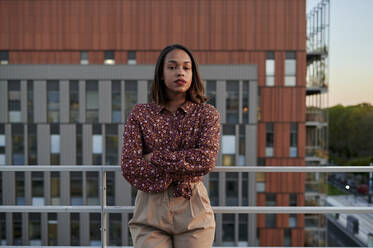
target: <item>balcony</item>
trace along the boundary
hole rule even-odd
[[[59,171],[65,172],[78,171],[95,171],[99,173],[100,205],[90,206],[0,206],[0,212],[11,213],[80,213],[99,213],[101,217],[100,224],[101,236],[100,247],[107,247],[108,213],[131,213],[135,207],[129,206],[106,206],[106,172],[120,171],[120,166],[1,166],[0,171],[4,172],[31,171],[40,171],[44,172]],[[226,213],[239,214],[333,214],[337,214],[341,215],[346,214],[373,214],[373,210],[372,206],[352,206],[341,205],[329,207],[311,207],[307,206],[291,207],[266,207],[260,206],[238,207],[217,206],[212,208],[216,214]],[[215,168],[214,172],[274,172],[278,173],[285,172],[300,172],[304,173],[309,172],[373,172],[373,167],[356,166],[352,167],[313,167],[309,166],[277,167],[264,166],[266,167],[244,166],[222,167],[220,166]],[[312,222],[311,229],[317,226],[317,221],[311,216],[310,218],[306,218],[307,222]]]

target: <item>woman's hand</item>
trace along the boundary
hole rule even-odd
[[[143,155],[143,157],[146,161],[150,162],[152,157],[153,153],[149,153],[145,155]]]

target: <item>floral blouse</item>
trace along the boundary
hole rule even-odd
[[[124,142],[122,151],[121,162],[122,174],[129,183],[139,190],[146,192],[161,192],[167,190],[170,185],[175,186],[174,197],[182,196],[187,199],[190,199],[192,192],[190,182],[202,181],[202,176],[208,173],[214,168],[219,148],[220,130],[220,117],[218,112],[212,105],[206,104],[197,104],[187,100],[174,114],[170,112],[162,106],[152,103],[148,104],[139,104],[134,107],[128,118],[123,135]],[[146,161],[142,156],[152,152],[153,154],[150,162]]]

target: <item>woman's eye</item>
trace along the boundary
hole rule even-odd
[[[169,66],[168,68],[172,70],[173,70],[177,67],[173,66]]]
[[[184,70],[190,70],[192,68],[186,67],[184,67]]]

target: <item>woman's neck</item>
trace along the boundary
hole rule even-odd
[[[164,105],[166,109],[172,113],[175,113],[179,107],[183,105],[185,103],[186,99],[185,95],[184,97],[174,98],[166,103]]]

